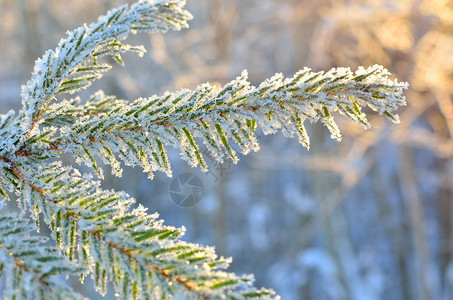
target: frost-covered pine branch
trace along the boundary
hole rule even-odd
[[[107,71],[112,67],[107,64],[98,64],[98,58],[107,55],[113,57],[118,63],[123,64],[121,54],[128,51],[137,52],[141,57],[146,50],[141,46],[135,47],[121,42],[128,34],[143,31],[164,32],[169,29],[179,30],[183,27],[187,27],[187,20],[191,18],[190,14],[182,9],[184,1],[173,0],[165,1],[160,1],[140,1],[130,7],[126,5],[110,11],[107,15],[100,17],[97,23],[81,27],[67,33],[67,38],[62,40],[55,50],[48,50],[41,59],[36,62],[32,78],[27,84],[22,87],[22,103],[23,107],[20,116],[23,120],[23,126],[30,130],[34,129],[41,115],[50,101],[58,94],[65,93],[73,93],[91,85],[93,81],[101,77],[103,72]]]
[[[68,276],[71,275],[76,276],[82,273],[83,269],[74,265],[66,257],[62,256],[57,248],[45,246],[46,238],[35,236],[31,236],[30,232],[35,229],[23,218],[14,214],[0,214],[0,273],[4,278],[5,282],[4,287],[4,297],[8,299],[27,299],[31,297],[38,299],[46,298],[49,299],[81,299],[82,297],[76,293],[59,278],[62,275]],[[3,198],[0,202],[0,209],[4,209],[5,204]]]
[[[183,158],[193,165],[208,170],[199,143],[205,144],[213,157],[219,161],[226,159],[239,160],[235,147],[245,154],[259,149],[255,131],[260,130],[266,134],[280,132],[289,137],[297,137],[302,145],[309,149],[309,137],[305,128],[307,122],[324,122],[334,139],[342,138],[333,116],[337,112],[368,129],[370,125],[361,109],[366,106],[397,123],[399,118],[393,112],[405,103],[403,92],[408,84],[390,80],[388,71],[379,65],[352,71],[346,68],[333,69],[325,73],[304,69],[288,79],[278,74],[255,87],[248,82],[246,72],[223,87],[204,84],[195,89],[138,99],[130,103],[98,92],[84,102],[79,98],[55,101],[58,94],[71,94],[87,87],[111,67],[98,59],[107,54],[122,64],[121,54],[127,51],[144,52],[143,48],[122,43],[128,34],[138,31],[163,31],[185,27],[191,15],[183,9],[184,0],[157,1],[142,1],[113,10],[93,24],[84,26],[68,33],[55,50],[49,50],[37,62],[31,79],[22,89],[22,110],[16,115],[12,110],[0,118],[0,195],[5,198],[15,196],[20,209],[38,223],[41,217],[51,230],[51,236],[60,250],[44,247],[27,234],[16,240],[17,245],[6,235],[32,229],[24,219],[26,215],[0,218],[0,229],[6,228],[6,233],[0,232],[0,265],[15,268],[17,277],[24,277],[33,289],[25,290],[21,282],[8,279],[18,292],[42,293],[44,299],[53,297],[46,289],[68,293],[69,289],[46,279],[52,274],[70,275],[82,272],[82,277],[92,275],[98,292],[105,294],[108,281],[112,283],[119,298],[159,299],[163,298],[192,299],[225,298],[236,299],[277,297],[272,290],[254,288],[252,276],[239,276],[225,271],[230,259],[218,258],[212,248],[180,241],[185,229],[167,226],[153,214],[148,214],[143,206],[133,207],[135,200],[124,193],[100,189],[100,182],[59,161],[61,153],[71,153],[78,162],[92,167],[98,178],[102,179],[102,167],[97,165],[98,158],[111,167],[113,175],[121,176],[121,165],[140,166],[152,177],[154,171],[162,171],[171,176],[171,168],[166,152],[168,147],[180,149]],[[62,265],[61,269],[32,267],[46,256]],[[15,248],[25,243],[33,244],[33,254],[25,255]]]

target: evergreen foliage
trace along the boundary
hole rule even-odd
[[[141,166],[151,179],[154,171],[162,171],[171,176],[171,167],[166,152],[167,147],[179,148],[182,156],[190,165],[208,169],[200,149],[200,143],[204,143],[216,160],[232,159],[236,163],[239,157],[234,149],[238,147],[243,154],[259,150],[254,134],[259,127],[266,134],[280,132],[289,137],[297,137],[304,147],[309,148],[309,137],[305,128],[305,122],[324,122],[334,139],[341,140],[341,134],[333,116],[336,111],[367,129],[371,126],[361,108],[368,107],[396,123],[399,117],[392,113],[406,102],[402,92],[408,84],[390,80],[388,70],[378,65],[353,71],[346,68],[333,69],[327,72],[314,72],[306,68],[288,79],[279,73],[256,87],[247,82],[246,72],[223,87],[204,84],[195,89],[138,99],[130,103],[97,91],[87,102],[77,98],[56,101],[59,94],[72,94],[89,86],[112,66],[99,61],[106,54],[122,65],[121,53],[131,51],[143,55],[144,48],[122,43],[128,34],[143,31],[160,32],[185,28],[191,15],[183,9],[184,1],[175,0],[140,1],[113,10],[93,24],[69,32],[55,50],[49,50],[36,63],[32,77],[22,89],[22,109],[17,115],[12,111],[0,116],[0,193],[3,198],[16,197],[22,215],[0,214],[0,268],[6,281],[5,296],[18,299],[37,298],[80,298],[57,276],[94,276],[96,290],[105,295],[108,282],[112,282],[117,296],[126,299],[160,299],[164,298],[189,299],[219,298],[238,299],[279,297],[271,290],[254,288],[252,276],[240,276],[224,271],[231,260],[216,256],[212,248],[181,241],[184,229],[164,225],[156,214],[148,214],[143,206],[133,208],[134,200],[125,193],[101,189],[98,180],[58,161],[62,153],[71,153],[77,161],[92,168],[98,179],[103,179],[102,167],[97,165],[98,158],[111,167],[112,173],[121,177],[121,162],[129,166]],[[50,229],[57,248],[44,246],[45,239],[33,233],[39,227],[40,216]],[[29,226],[26,213],[30,215],[38,227]]]

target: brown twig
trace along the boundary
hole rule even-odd
[[[23,261],[16,258],[12,252],[7,251],[8,255],[12,256],[14,260],[15,265],[22,270],[29,273],[32,273],[32,271],[28,268],[25,266]],[[47,288],[49,285],[49,283],[44,280],[45,275],[40,275],[38,278],[38,282],[42,285],[46,286]],[[3,248],[4,248],[3,245],[0,244],[0,249]]]

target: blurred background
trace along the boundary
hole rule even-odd
[[[193,88],[206,81],[224,84],[248,69],[251,82],[255,85],[277,72],[289,76],[306,66],[316,71],[341,66],[354,68],[382,63],[397,79],[411,83],[406,95],[408,106],[400,110],[401,124],[393,125],[380,116],[368,115],[374,129],[369,132],[337,115],[343,135],[342,143],[329,140],[329,131],[320,124],[308,125],[312,146],[308,152],[297,141],[258,133],[261,150],[242,158],[237,165],[211,163],[211,172],[205,173],[188,167],[176,151],[170,153],[175,176],[188,171],[201,179],[205,192],[197,205],[187,208],[174,205],[169,194],[171,179],[159,173],[152,182],[138,169],[126,169],[121,179],[107,177],[103,186],[127,191],[152,212],[158,211],[167,224],[187,227],[186,240],[215,247],[218,255],[233,256],[232,272],[255,274],[257,286],[273,288],[285,299],[453,299],[453,1],[439,0],[362,1],[358,0],[200,0],[186,4],[194,16],[189,29],[174,33],[134,36],[129,42],[144,45],[149,50],[143,59],[130,54],[125,57],[126,67],[117,66],[81,96],[86,96],[100,88],[121,98],[132,100],[186,87]],[[20,107],[19,88],[30,76],[35,59],[49,48],[54,48],[67,30],[95,21],[99,15],[126,1],[58,0],[0,0],[0,114]],[[94,299],[100,299],[89,283],[82,293]]]

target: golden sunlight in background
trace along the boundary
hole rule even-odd
[[[187,7],[195,16],[188,30],[162,35],[140,35],[131,40],[132,44],[144,44],[148,51],[144,58],[126,56],[126,67],[117,67],[96,84],[96,88],[129,100],[186,87],[190,88],[207,81],[225,84],[247,68],[253,85],[278,72],[289,75],[306,66],[316,70],[381,64],[401,81],[408,81],[407,106],[399,112],[401,121],[398,126],[390,125],[382,118],[369,118],[375,130],[364,132],[361,127],[351,123],[342,124],[343,142],[338,144],[326,138],[326,129],[311,125],[312,149],[308,154],[295,141],[287,144],[277,137],[263,138],[262,150],[234,166],[220,182],[205,185],[210,197],[201,200],[199,209],[176,211],[166,196],[166,188],[156,187],[154,193],[162,192],[162,200],[149,200],[149,181],[142,181],[138,170],[128,173],[129,184],[122,188],[142,199],[153,210],[159,211],[167,222],[185,220],[191,241],[214,245],[220,255],[233,256],[233,271],[255,274],[259,285],[273,288],[285,299],[390,299],[453,299],[453,1],[445,0],[259,0],[189,0]],[[0,0],[0,114],[20,104],[19,88],[30,76],[34,60],[49,48],[54,48],[66,30],[94,20],[109,9],[126,2],[117,0]],[[252,219],[258,220],[265,243],[259,244],[254,240]]]

